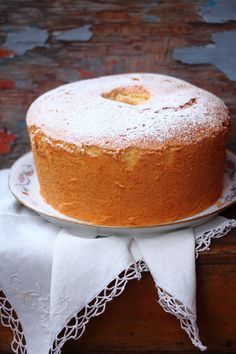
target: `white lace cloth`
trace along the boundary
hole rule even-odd
[[[63,345],[68,339],[81,337],[89,319],[102,313],[105,309],[106,303],[122,293],[129,279],[140,279],[142,271],[150,271],[156,285],[160,304],[164,310],[176,316],[180,321],[181,326],[188,334],[193,344],[201,350],[207,349],[201,343],[196,322],[195,275],[195,257],[199,252],[209,248],[212,238],[224,236],[236,225],[236,221],[218,217],[203,226],[165,233],[142,237],[138,236],[95,238],[95,234],[88,238],[80,237],[47,222],[18,203],[9,192],[7,182],[8,170],[2,170],[0,175],[0,319],[3,325],[11,327],[14,333],[14,339],[12,343],[12,350],[17,353],[39,354],[60,353]]]

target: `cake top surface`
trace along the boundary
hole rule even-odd
[[[213,134],[221,129],[225,129],[229,120],[228,110],[222,101],[214,95],[186,82],[169,76],[147,73],[134,73],[130,74],[114,75],[80,81],[64,85],[45,93],[34,101],[27,112],[27,125],[36,127],[51,138],[66,144],[74,144],[80,147],[92,145],[108,149],[123,149],[134,146],[144,148],[157,147],[165,142],[186,143],[193,142]]]

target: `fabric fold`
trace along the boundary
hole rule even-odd
[[[118,275],[123,271],[127,269],[135,262],[129,251],[130,237],[122,238],[118,237],[94,238],[84,238],[72,235],[65,229],[60,232],[56,242],[54,253],[52,277],[51,308],[51,343],[61,329],[62,324],[65,325],[72,316],[84,307],[97,295]]]
[[[196,303],[196,284],[195,261],[195,240],[193,228],[186,229],[162,233],[149,237],[134,237],[135,241],[139,247],[142,258],[147,265],[153,278],[157,288],[159,298],[158,302],[166,312],[170,313],[175,316],[180,320],[181,327],[187,332],[193,344],[203,351],[207,349],[202,344],[199,335],[199,331],[197,326]]]
[[[195,270],[195,240],[192,228],[187,229],[163,233],[149,237],[134,237],[135,240],[139,248],[144,260],[147,264],[154,280],[156,285],[157,286],[171,294],[175,295],[178,300],[183,303],[194,313],[196,313],[195,300],[196,285]]]
[[[1,226],[0,231],[0,286],[8,300],[14,308],[22,327],[26,341],[28,354],[43,354],[48,353],[49,340],[50,334],[50,323],[49,319],[50,309],[49,305],[51,281],[52,258],[54,243],[58,230],[56,226],[49,224],[38,217],[36,218],[17,216],[13,215],[5,216],[0,215],[0,222]]]

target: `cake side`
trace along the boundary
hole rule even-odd
[[[219,133],[199,142],[186,145],[165,144],[157,149],[140,149],[136,147],[118,151],[105,151],[96,146],[85,146],[81,150],[75,145],[67,144],[66,149],[64,141],[56,141],[44,135],[38,128],[30,127],[29,132],[32,137],[32,148],[40,184],[41,194],[47,202],[62,213],[93,224],[121,226],[155,225],[173,221],[193,215],[207,208],[220,196],[222,188],[227,129],[222,129]]]

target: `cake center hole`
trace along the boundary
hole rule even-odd
[[[108,92],[103,93],[101,97],[115,101],[126,103],[132,105],[138,105],[143,104],[150,98],[150,94],[144,87],[140,86],[128,86],[126,87],[122,87],[116,88]]]

